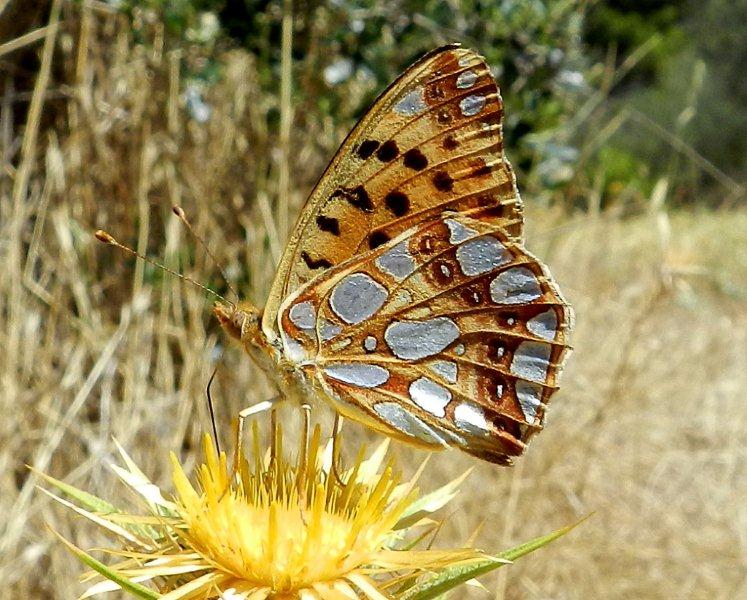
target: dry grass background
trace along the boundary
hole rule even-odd
[[[82,591],[75,578],[81,568],[44,527],[46,523],[85,549],[104,544],[98,533],[36,491],[25,463],[101,496],[126,501],[106,466],[113,458],[113,435],[160,484],[169,482],[166,453],[172,449],[193,465],[200,432],[209,427],[204,389],[225,340],[209,313],[209,298],[180,282],[97,243],[90,232],[100,227],[200,281],[220,285],[215,268],[170,214],[171,204],[181,204],[244,294],[261,304],[282,244],[283,219],[292,218],[344,132],[319,119],[291,133],[291,191],[278,203],[283,157],[264,117],[280,101],[259,91],[251,57],[237,50],[220,55],[226,77],[210,94],[213,115],[203,126],[190,119],[180,96],[180,55],[132,45],[119,17],[84,10],[77,28],[46,32],[47,51],[25,126],[15,128],[12,89],[1,99],[2,170],[0,182],[0,374],[2,384],[0,434],[0,596],[11,598],[71,598]],[[527,196],[529,248],[546,259],[577,311],[576,348],[546,429],[515,469],[499,469],[453,452],[436,456],[426,473],[425,488],[475,468],[436,543],[458,543],[479,528],[478,545],[496,550],[562,526],[594,511],[594,516],[565,539],[484,580],[490,593],[474,592],[475,598],[747,598],[747,475],[745,471],[747,403],[747,211],[666,213],[666,181],[661,182],[645,213],[626,218],[591,208],[572,217],[563,211],[537,208]],[[236,346],[225,350],[214,392],[225,444],[231,416],[242,406],[267,397],[267,386]],[[51,91],[45,70],[53,65],[70,74],[71,85]],[[410,470],[425,454],[396,446],[405,468]],[[348,452],[354,439],[376,437],[355,426],[345,428]],[[298,415],[286,407],[280,415],[290,428],[297,427]],[[329,427],[330,411],[321,405],[315,417]],[[48,111],[59,117],[51,127],[38,127]]]

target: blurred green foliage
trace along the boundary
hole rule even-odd
[[[377,96],[406,66],[430,49],[455,40],[480,51],[492,66],[508,108],[504,126],[507,152],[522,178],[523,188],[538,197],[585,196],[589,186],[601,184],[602,203],[620,200],[645,202],[656,180],[666,176],[680,202],[698,201],[710,193],[717,200],[725,195],[739,196],[739,179],[744,177],[747,85],[740,74],[746,51],[747,0],[714,0],[706,4],[687,0],[498,0],[395,0],[385,3],[374,0],[298,0],[293,3],[294,106],[298,107],[296,126],[303,128],[303,119],[327,119],[337,127],[347,130]],[[244,47],[255,55],[261,87],[270,94],[279,92],[283,0],[124,0],[119,5],[134,17],[134,31],[152,15],[162,20],[173,44]],[[220,76],[219,66],[209,60],[185,61],[186,77],[202,91]],[[200,93],[192,90],[192,110],[205,109]],[[277,129],[277,109],[267,110],[269,130]],[[715,169],[703,169],[704,160]]]
[[[713,0],[698,3],[694,0],[608,0],[596,2],[586,16],[585,35],[590,63],[600,63],[614,53],[614,66],[619,67],[638,51],[641,58],[611,91],[607,114],[629,113],[630,117],[608,141],[592,162],[595,168],[604,169],[608,180],[617,189],[634,186],[645,195],[658,178],[666,177],[672,186],[671,200],[678,203],[734,204],[745,201],[743,182],[747,171],[747,82],[743,75],[747,54],[747,0]]]
[[[625,79],[625,84],[629,86],[637,84],[649,85],[656,82],[666,61],[687,45],[687,39],[682,24],[688,0],[608,0],[594,3],[586,18],[584,37],[591,52],[600,58],[611,48],[615,51],[618,63],[655,37],[657,43],[638,65]]]
[[[553,136],[528,143],[527,134],[557,130],[578,103],[577,95],[585,88],[582,37],[583,12],[579,0],[523,0],[446,2],[442,0],[381,2],[374,0],[330,2],[296,2],[293,45],[296,106],[304,108],[298,113],[328,115],[346,128],[359,118],[376,97],[405,67],[430,49],[456,40],[481,52],[491,64],[509,109],[505,125],[506,145],[516,168],[527,173],[539,167],[544,185],[559,185],[568,180],[574,171],[570,165],[578,154],[573,148],[562,148],[560,153],[555,152],[560,141],[548,146]],[[143,0],[129,3],[129,11],[158,10],[171,33],[182,40],[212,39],[200,32],[210,22],[205,11],[217,16],[223,37],[253,52],[259,59],[260,81],[265,89],[276,92],[279,81],[282,3],[264,0],[224,1]]]

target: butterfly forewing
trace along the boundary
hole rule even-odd
[[[522,233],[521,203],[511,168],[503,153],[501,129],[503,106],[498,88],[483,58],[472,51],[452,46],[433,51],[408,69],[377,101],[345,141],[308,200],[283,255],[264,313],[263,328],[269,339],[277,337],[277,311],[284,298],[311,279],[358,254],[377,248],[417,224],[434,219],[443,211],[466,212],[502,227],[508,239],[520,241]]]
[[[295,356],[340,411],[408,442],[435,448],[453,445],[484,459],[503,464],[522,452],[528,439],[543,426],[546,405],[555,390],[567,347],[572,314],[545,267],[525,250],[508,231],[491,221],[447,211],[437,218],[415,226],[376,249],[358,255],[330,269],[286,299],[281,308],[278,321],[287,354]]]

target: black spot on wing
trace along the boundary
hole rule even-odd
[[[443,141],[443,148],[447,150],[452,150],[456,149],[459,145],[458,141],[457,141],[453,135],[447,135]]]
[[[438,100],[442,99],[446,97],[446,93],[442,85],[442,81],[436,81],[426,86],[425,93],[426,97],[431,100]]]
[[[304,261],[309,269],[329,268],[333,265],[330,261],[324,258],[313,259],[306,251],[302,251],[301,256]]]
[[[362,159],[366,159],[370,158],[379,146],[380,142],[373,140],[365,140],[361,142],[356,151],[357,156]]]
[[[468,177],[474,177],[478,178],[487,176],[495,169],[495,165],[491,165],[484,162],[483,164],[476,168],[470,173],[469,173]]]
[[[440,170],[435,173],[433,177],[433,183],[436,188],[440,191],[444,192],[448,192],[453,190],[454,181],[451,177],[446,171]]]
[[[373,204],[368,194],[363,186],[359,185],[351,190],[342,188],[337,190],[333,193],[332,198],[343,198],[349,202],[353,206],[365,212],[373,212]]]
[[[410,203],[407,195],[399,191],[392,191],[385,196],[385,203],[387,207],[395,216],[400,217],[404,215],[409,211]]]
[[[396,142],[393,140],[389,140],[380,147],[376,153],[378,159],[383,162],[389,162],[395,159],[399,154],[399,149]]]
[[[369,247],[372,249],[376,248],[389,241],[390,237],[385,233],[377,231],[370,234],[368,242]]]
[[[418,171],[422,170],[428,166],[428,161],[424,154],[418,148],[414,148],[407,151],[404,155],[404,165],[409,168]]]
[[[331,233],[336,236],[340,235],[339,221],[335,218],[322,215],[318,215],[316,219],[316,223],[320,230]]]
[[[445,125],[450,124],[453,120],[453,116],[448,108],[444,107],[438,111],[436,116],[438,124]]]

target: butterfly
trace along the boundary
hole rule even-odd
[[[285,396],[305,401],[314,396],[329,402],[338,413],[404,442],[434,450],[455,447],[490,463],[509,464],[543,426],[547,405],[555,391],[568,350],[573,314],[545,265],[524,248],[522,203],[511,166],[504,155],[502,133],[503,105],[499,90],[483,57],[454,43],[432,51],[408,68],[377,100],[345,140],[307,200],[284,251],[264,310],[244,301],[234,305],[218,302],[213,309],[224,330],[241,341],[252,358],[270,375]]]

